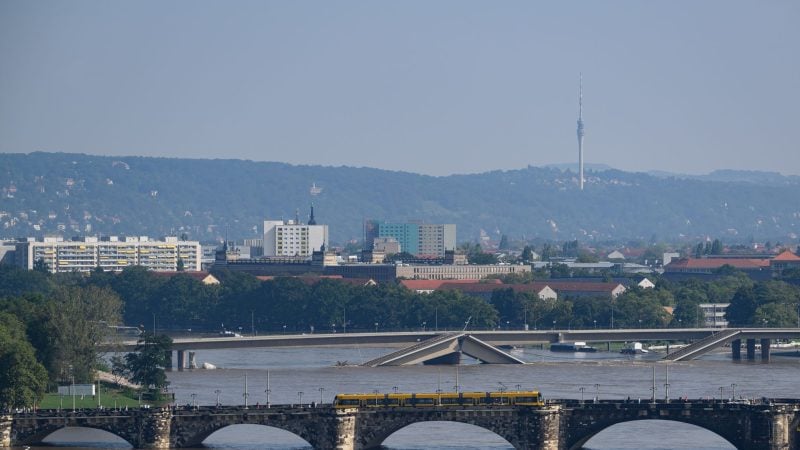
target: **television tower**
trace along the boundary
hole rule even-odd
[[[583,151],[584,129],[584,125],[582,117],[582,73],[580,74],[579,89],[579,113],[577,123],[578,152],[579,189],[584,190],[584,172]]]

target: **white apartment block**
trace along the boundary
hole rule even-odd
[[[328,247],[328,225],[316,225],[302,224],[292,220],[288,221],[281,221],[269,220],[264,222],[263,256],[269,257],[280,256],[289,256],[310,257],[314,251],[319,251],[323,246]]]
[[[107,271],[120,271],[127,267],[138,265],[157,271],[176,271],[180,259],[186,271],[196,271],[201,270],[202,249],[198,241],[181,241],[176,237],[167,237],[163,240],[152,240],[147,237],[122,237],[111,236],[106,238],[84,237],[74,240],[65,240],[60,237],[47,237],[42,240],[31,238],[16,244],[16,265],[32,270],[37,260],[43,261],[52,273],[65,272],[89,272],[99,267]]]

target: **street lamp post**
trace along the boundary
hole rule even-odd
[[[248,390],[248,381],[247,374],[245,371],[244,378],[244,390],[243,394],[244,400],[244,408],[248,410],[248,399],[249,395]]]
[[[581,403],[585,402],[584,401],[584,397],[585,387],[580,387],[579,390],[581,394]]]
[[[720,402],[724,401],[724,387],[720,386],[719,388],[720,394]]]
[[[593,320],[594,325],[594,329],[597,329],[597,321],[595,320]]]
[[[614,329],[614,304],[613,297],[610,303],[611,307],[611,315],[610,328],[613,329]]]
[[[75,386],[74,375],[72,372],[72,365],[70,365],[71,379],[71,387],[72,401],[72,405],[73,413],[76,409],[76,397]]]
[[[377,322],[374,323],[375,329],[376,334],[378,331],[378,327],[379,323]]]
[[[735,389],[737,385],[736,383],[732,383],[731,386],[731,393],[732,391],[731,398],[733,400],[735,400]]]
[[[320,393],[320,397],[319,404],[321,405],[323,402],[323,393],[325,390],[325,388],[323,387],[321,387],[318,389]]]
[[[428,322],[424,321],[422,323],[422,331],[424,332],[426,331],[426,327],[427,323]]]
[[[394,393],[396,394],[398,392],[398,388],[397,386],[393,386],[393,388],[392,388]]]
[[[220,405],[220,396],[221,390],[219,389],[217,389],[214,391],[216,395],[216,407],[219,407]]]
[[[554,332],[555,328],[556,320],[553,320],[552,322],[553,326],[552,329]]]
[[[298,402],[300,407],[302,407],[303,403],[302,404],[303,391],[299,391],[297,392],[299,401]]]
[[[523,322],[524,326],[524,331],[528,331],[527,314],[527,303],[524,307],[524,318]]]
[[[283,329],[283,333],[285,336],[287,325],[284,324],[282,327]]]
[[[192,401],[192,407],[196,409],[197,407],[196,399],[197,395],[196,393],[192,393],[191,395]]]
[[[594,386],[596,390],[595,401],[596,402],[600,401],[599,400],[599,390],[600,384],[597,384],[597,382]]]

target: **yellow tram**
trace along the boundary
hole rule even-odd
[[[350,408],[427,407],[487,406],[492,405],[544,406],[544,399],[539,391],[499,391],[497,392],[452,392],[430,393],[409,393],[337,394],[334,399],[334,407],[339,409]]]

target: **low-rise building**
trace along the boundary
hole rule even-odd
[[[724,328],[729,324],[725,317],[726,311],[730,303],[701,303],[699,306],[703,313],[703,326],[705,327]]]
[[[528,265],[508,264],[478,265],[408,265],[404,264],[397,266],[396,277],[410,279],[430,279],[447,280],[480,279],[486,278],[490,276],[514,274],[530,273],[532,268]]]

